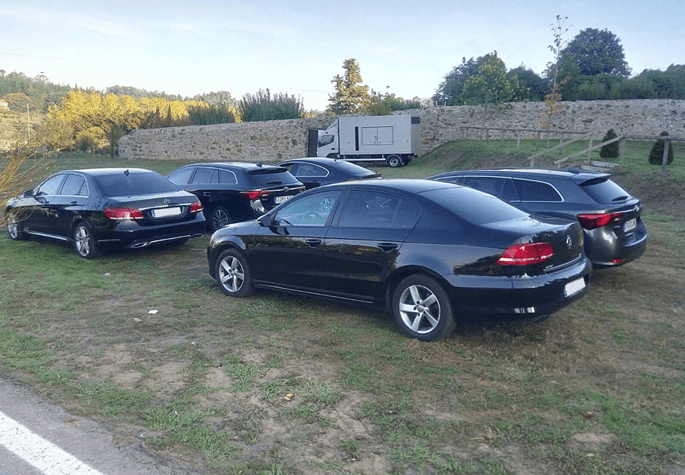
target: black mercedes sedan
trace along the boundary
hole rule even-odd
[[[557,218],[536,218],[488,194],[462,186],[425,180],[367,180],[335,184],[306,191],[255,220],[230,225],[215,232],[211,237],[207,252],[209,272],[226,295],[242,298],[257,289],[267,289],[355,304],[375,306],[391,313],[399,327],[409,336],[426,341],[436,340],[450,334],[461,320],[488,316],[540,320],[581,297],[588,290],[591,266],[583,251],[583,232],[578,222]]]
[[[304,184],[307,189],[313,188],[339,182],[366,179],[377,179],[381,178],[381,174],[368,169],[356,164],[343,160],[327,158],[317,158],[299,158],[287,160],[278,164],[280,166],[285,168],[298,180]]]
[[[192,237],[202,236],[205,226],[205,220],[200,201],[193,194],[185,192],[158,173],[149,170],[132,168],[103,168],[99,169],[65,170],[52,175],[36,187],[8,201],[5,212],[9,237],[14,240],[23,240],[35,235],[73,244],[76,254],[89,260],[107,249],[138,248],[161,243],[181,243]]]

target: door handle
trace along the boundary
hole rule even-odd
[[[315,247],[321,244],[324,241],[321,239],[312,238],[309,238],[305,239],[305,243],[306,243],[311,247]]]
[[[391,243],[378,243],[377,246],[379,248],[384,252],[387,253],[391,252],[399,247],[397,244]]]

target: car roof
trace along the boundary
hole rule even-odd
[[[587,180],[599,178],[610,177],[608,173],[585,171],[577,168],[561,169],[533,168],[500,167],[498,168],[475,169],[463,170],[457,170],[443,173],[433,176],[432,178],[455,175],[466,174],[475,174],[496,175],[505,172],[507,176],[536,177],[544,177],[548,178],[552,177],[567,178],[571,179],[575,182],[583,182]]]
[[[157,172],[151,170],[139,168],[101,168],[83,169],[67,170],[63,170],[56,173],[65,173],[69,172],[76,173],[80,173],[93,176],[113,175],[121,173],[157,173]]]
[[[179,168],[194,167],[210,167],[221,168],[229,170],[234,170],[238,169],[243,170],[247,172],[264,168],[280,168],[276,165],[264,164],[260,163],[242,162],[204,162],[200,163],[196,163],[187,165]]]
[[[341,160],[331,158],[315,157],[307,157],[303,158],[298,158],[288,159],[279,163],[302,162],[315,163],[328,164],[332,164],[341,162]]]
[[[423,179],[384,179],[382,180],[356,180],[332,184],[325,187],[327,189],[335,187],[369,188],[393,190],[400,190],[414,193],[418,193],[455,187],[460,185]]]

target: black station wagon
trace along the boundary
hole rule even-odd
[[[214,231],[228,224],[258,217],[275,206],[289,199],[305,189],[304,185],[291,175],[286,168],[270,165],[236,162],[206,163],[189,165],[176,169],[167,175],[168,179],[183,189],[196,195],[202,203],[210,230]]]
[[[648,235],[646,227],[641,218],[642,203],[610,179],[611,174],[584,171],[579,169],[522,169],[503,168],[505,169],[464,170],[442,173],[428,179],[464,185],[493,195],[528,213],[562,217],[577,220],[583,228],[585,235],[585,252],[596,269],[619,266],[635,260],[643,254],[646,248]]]

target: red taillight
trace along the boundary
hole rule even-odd
[[[192,203],[190,207],[190,211],[191,213],[195,213],[199,212],[203,210],[203,207],[200,201],[195,201],[197,202]]]
[[[554,250],[552,245],[548,243],[530,243],[528,244],[521,244],[510,246],[501,256],[497,262],[498,265],[516,266],[523,265],[528,265],[540,263],[551,258],[554,254]]]
[[[255,200],[269,195],[269,191],[261,190],[255,190],[251,191],[244,191],[240,193],[241,196],[246,199],[251,200]]]
[[[106,217],[111,220],[132,220],[145,219],[141,211],[137,209],[131,208],[110,208],[103,211]]]
[[[621,221],[624,217],[624,213],[603,213],[599,214],[586,214],[578,215],[578,219],[582,226],[586,229],[593,229],[609,225],[614,224]]]

